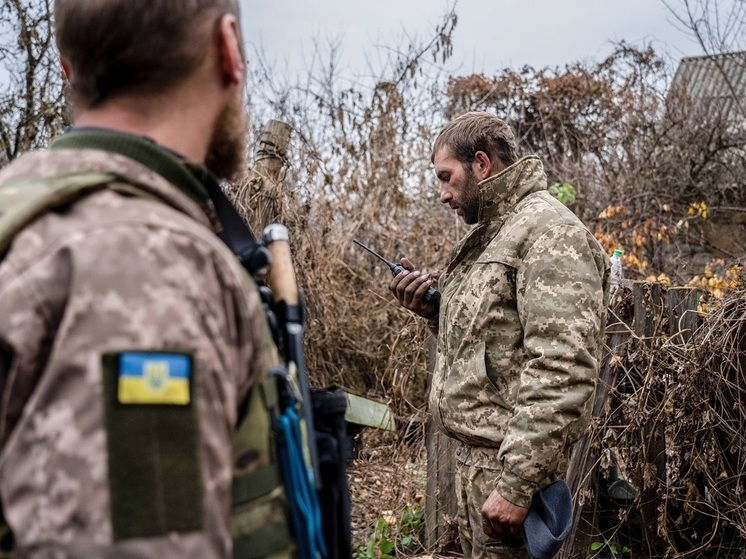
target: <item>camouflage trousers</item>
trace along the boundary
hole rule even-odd
[[[487,537],[482,529],[481,518],[481,508],[487,498],[494,488],[499,477],[501,471],[472,463],[469,457],[469,446],[461,446],[457,452],[456,477],[455,481],[458,510],[458,520],[459,536],[465,559],[530,559],[522,542],[512,545]]]

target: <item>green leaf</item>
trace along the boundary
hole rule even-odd
[[[393,552],[394,548],[393,542],[387,538],[383,538],[379,544],[379,550],[382,552],[380,553],[389,555]]]
[[[566,182],[562,183],[556,183],[548,187],[549,193],[556,197],[559,201],[565,205],[573,204],[576,199],[576,192],[574,187],[569,183]]]
[[[591,542],[590,549],[592,551],[596,551],[602,548],[604,544],[601,542],[593,542],[592,544]]]

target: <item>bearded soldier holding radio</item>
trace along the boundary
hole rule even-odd
[[[407,270],[394,277],[389,287],[403,306],[426,319],[438,342],[437,357],[429,398],[429,409],[437,426],[458,441],[456,481],[460,537],[466,558],[510,558],[527,556],[520,536],[534,493],[565,476],[569,445],[585,433],[599,366],[609,292],[609,262],[601,246],[577,217],[547,192],[546,176],[541,161],[535,156],[517,158],[515,136],[505,122],[486,112],[471,112],[453,119],[439,134],[431,151],[442,203],[449,204],[466,223],[474,226],[454,248],[446,272],[439,277],[439,299],[434,303],[424,298],[433,281],[404,258],[400,263]]]

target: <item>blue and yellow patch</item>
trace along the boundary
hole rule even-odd
[[[167,353],[132,352],[119,353],[117,397],[120,404],[151,404],[188,405],[191,400],[190,380],[192,371],[191,357],[185,354]]]

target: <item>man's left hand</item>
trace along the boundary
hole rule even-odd
[[[488,537],[500,540],[516,538],[520,537],[520,529],[530,509],[513,504],[506,499],[494,489],[485,502],[481,510],[482,520],[482,529]]]

